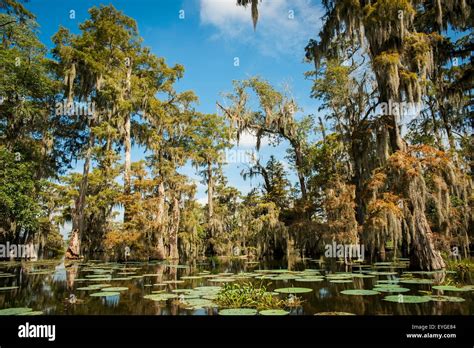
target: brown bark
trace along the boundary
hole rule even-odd
[[[128,196],[131,192],[131,115],[129,111],[125,111],[124,130],[125,131],[124,138],[125,155],[124,172],[124,193]],[[132,64],[130,60],[127,67],[126,84],[126,98],[131,100],[131,84]],[[127,203],[124,207],[124,223],[130,220],[128,212],[129,208]]]
[[[157,210],[158,218],[158,226],[155,231],[155,251],[157,259],[165,259],[166,257],[163,238],[163,234],[165,218],[164,213],[165,215],[165,191],[164,184],[162,181],[159,185],[158,192],[159,197]]]
[[[212,171],[212,166],[210,162],[208,162],[207,174],[208,194],[208,221],[212,220],[213,214],[213,191],[214,185]]]
[[[90,168],[90,164],[92,155],[92,149],[95,141],[95,137],[91,130],[89,138],[88,147],[86,151],[85,159],[82,178],[79,190],[79,196],[77,200],[73,218],[71,238],[70,239],[66,255],[66,259],[72,258],[73,259],[80,257],[81,253],[81,241],[84,231],[85,222],[84,219],[84,213],[86,201],[86,197],[88,186],[88,176]]]
[[[307,196],[307,192],[305,180],[304,175],[304,169],[303,156],[300,144],[295,141],[290,141],[291,144],[295,153],[295,164],[296,168],[302,196],[302,200],[306,200]]]
[[[180,220],[180,214],[179,201],[177,197],[174,196],[172,206],[172,219],[170,227],[170,233],[169,237],[170,243],[170,248],[169,259],[179,259],[178,246],[178,235]]]
[[[129,196],[131,192],[131,122],[130,115],[131,114],[127,113],[125,119],[125,139],[124,143],[125,151],[124,176],[124,193]],[[129,209],[128,204],[125,204],[124,209],[124,222],[128,222],[130,220],[129,213]]]
[[[424,182],[416,182],[419,180],[413,180],[410,184],[409,190],[411,198],[411,210],[407,206],[404,210],[404,215],[406,220],[405,225],[408,229],[411,235],[410,262],[412,268],[424,270],[437,270],[445,268],[445,263],[439,252],[435,249],[432,238],[432,233],[425,214],[425,196],[419,192],[419,188],[424,186]]]
[[[66,250],[65,258],[68,259],[78,259],[80,256],[81,252],[80,247],[80,243],[79,232],[77,229],[73,229],[75,230],[72,230],[67,251]]]

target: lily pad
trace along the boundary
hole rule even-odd
[[[377,287],[372,290],[382,292],[398,293],[402,293],[410,291],[410,289],[401,287]]]
[[[204,277],[200,276],[183,276],[182,275],[181,280],[192,280],[201,279]]]
[[[166,300],[178,298],[178,295],[176,294],[164,293],[159,293],[161,294],[157,294],[147,295],[143,297],[146,299],[147,299],[155,301],[166,301]]]
[[[32,310],[32,308],[22,307],[17,307],[15,308],[11,308],[1,309],[0,311],[0,315],[21,315],[25,313],[33,311]]]
[[[295,281],[300,282],[320,282],[324,280],[324,278],[320,277],[305,277],[301,278],[296,278]]]
[[[376,287],[383,288],[396,288],[400,287],[400,285],[395,283],[378,283],[377,282]]]
[[[6,286],[4,287],[0,287],[0,291],[6,291],[16,289],[20,287],[16,286]]]
[[[192,309],[208,308],[217,307],[217,306],[215,303],[208,299],[201,299],[195,298],[197,299],[187,299],[185,300],[185,304]]]
[[[197,294],[180,294],[179,296],[180,300],[181,298],[185,300],[195,299],[199,299],[201,297]]]
[[[93,293],[88,296],[97,297],[109,297],[116,296],[120,295],[120,292],[102,291],[101,292]]]
[[[279,288],[274,290],[275,292],[287,294],[307,293],[314,291],[313,290],[309,288],[293,287],[291,287],[286,288]]]
[[[423,303],[431,301],[431,297],[429,296],[406,295],[400,295],[393,295],[387,296],[382,300],[386,301],[400,303]]]
[[[331,282],[329,283],[352,283],[353,281],[354,280],[344,279],[333,279],[329,281]]]
[[[413,278],[415,279],[400,279],[400,281],[398,282],[405,284],[433,284],[433,280],[429,279]]]
[[[107,282],[115,279],[109,278],[91,278],[87,280],[90,281],[96,281]]]
[[[172,289],[174,290],[170,290],[174,293],[188,293],[194,291],[193,289]]]
[[[199,287],[194,288],[194,290],[203,291],[219,291],[223,288],[219,286],[201,286]]]
[[[261,315],[278,316],[284,316],[289,314],[289,312],[281,309],[270,309],[268,310],[263,310],[258,313]]]
[[[28,316],[33,316],[42,315],[45,313],[42,311],[29,311],[31,312],[26,312],[19,315]]]
[[[117,292],[129,290],[129,288],[127,287],[107,287],[103,289],[102,290],[102,291]]]
[[[385,276],[391,275],[395,275],[399,274],[396,272],[380,271],[373,271],[368,273],[370,275],[387,275]]]
[[[344,312],[320,312],[315,314],[315,315],[320,316],[350,316],[355,315],[354,313]]]
[[[255,315],[257,314],[257,310],[249,308],[232,308],[230,309],[224,309],[219,311],[218,314],[221,315],[227,315],[231,316],[242,315],[244,316]]]
[[[432,289],[440,290],[445,291],[451,291],[464,292],[473,290],[473,288],[469,286],[458,287],[454,286],[447,286],[439,285],[437,286],[432,286]]]
[[[359,295],[363,296],[368,295],[376,295],[381,293],[379,292],[374,290],[356,289],[350,289],[348,290],[344,290],[339,293],[341,293],[347,295]]]
[[[224,282],[222,283],[229,282],[233,282],[237,280],[233,278],[228,277],[230,278],[212,278],[207,281],[212,282]]]
[[[216,300],[218,296],[219,295],[213,294],[215,295],[208,294],[210,295],[202,295],[203,300],[204,299],[211,300]]]
[[[428,297],[430,297],[432,301],[443,302],[463,302],[466,300],[462,298],[461,297],[451,296],[436,295],[432,295]]]

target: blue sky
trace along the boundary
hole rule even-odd
[[[144,42],[156,55],[166,58],[168,65],[179,63],[185,66],[185,76],[176,86],[179,91],[192,90],[199,96],[198,110],[207,113],[216,113],[216,101],[223,101],[222,94],[232,90],[232,81],[244,79],[257,75],[266,79],[279,89],[288,88],[305,114],[317,113],[318,102],[309,97],[311,82],[304,79],[304,73],[312,68],[311,64],[304,62],[304,48],[308,40],[316,37],[321,24],[322,9],[318,3],[308,0],[269,0],[262,2],[257,30],[253,30],[250,8],[237,7],[234,0],[119,0],[106,2],[85,0],[30,0],[26,5],[38,18],[40,39],[48,48],[52,47],[51,38],[61,25],[77,33],[79,24],[88,18],[88,9],[95,6],[112,4],[127,15],[135,19]],[[261,180],[244,181],[239,174],[246,164],[237,162],[226,165],[225,172],[230,184],[245,194]],[[264,143],[259,155],[263,164],[271,154],[283,161],[287,144],[282,144],[276,148]],[[246,135],[232,154],[245,159],[245,153],[254,150],[255,140],[251,135]],[[206,198],[206,187],[200,184],[193,168],[187,166],[180,170],[195,180],[198,186],[197,200],[204,203]],[[143,149],[134,147],[132,153],[132,161],[137,161],[145,157]],[[288,167],[291,181],[296,183],[296,177]],[[78,161],[75,170],[82,172],[82,162]],[[239,61],[239,66],[234,65],[236,57]]]

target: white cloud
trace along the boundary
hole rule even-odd
[[[240,136],[240,138],[238,143],[238,145],[236,141],[235,146],[246,148],[256,147],[257,138],[255,134],[248,131],[244,131]],[[268,138],[265,137],[261,139],[261,148],[268,145],[269,143]]]
[[[206,196],[202,196],[198,198],[197,197],[197,202],[203,206],[204,206],[208,203],[208,199],[207,194]]]
[[[313,4],[311,0],[264,0],[259,4],[259,18],[256,31],[253,30],[250,5],[245,8],[236,5],[236,0],[200,0],[200,18],[202,24],[215,26],[219,30],[217,34],[213,36],[214,39],[221,38],[233,41],[238,41],[256,47],[262,54],[270,56],[277,56],[281,54],[288,54],[303,57],[303,49],[310,38],[315,38],[322,24],[321,18],[323,13],[321,7]],[[295,18],[290,18],[292,12]]]

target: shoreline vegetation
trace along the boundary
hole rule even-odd
[[[215,101],[218,113],[199,112],[199,91],[176,91],[176,81],[189,78],[181,64],[171,66],[144,45],[137,21],[111,5],[93,7],[74,33],[63,27],[57,29],[50,48],[40,41],[34,15],[25,3],[14,0],[0,0],[0,231],[0,245],[36,245],[39,259],[64,255],[67,265],[87,264],[96,257],[114,263],[167,261],[186,265],[202,259],[213,265],[226,258],[258,263],[265,259],[284,261],[292,273],[291,260],[320,259],[329,248],[332,259],[353,267],[359,257],[372,266],[382,261],[397,269],[397,260],[403,260],[404,273],[448,271],[442,281],[433,283],[451,292],[472,283],[473,194],[472,121],[473,117],[472,30],[474,11],[466,1],[417,2],[408,0],[322,1],[325,14],[319,38],[309,38],[301,53],[308,63],[308,73],[297,78],[313,81],[308,94],[321,103],[317,115],[304,113],[289,91],[281,90],[260,76],[229,82],[232,92]],[[254,283],[225,285],[220,293],[206,292],[223,306],[249,308],[248,314],[265,309],[269,315],[288,315],[288,307],[301,305],[299,297],[280,299]],[[227,154],[246,133],[255,137],[255,156],[240,156],[244,166],[241,175],[246,180],[257,179],[260,184],[245,195],[230,184],[225,172]],[[264,140],[273,145],[287,144],[286,165],[273,155],[264,163],[259,155]],[[237,0],[235,6],[249,7],[255,31],[266,0]],[[203,204],[196,198],[197,184],[182,171],[191,164],[206,190],[207,200]],[[319,282],[319,275],[287,274],[288,278]],[[66,222],[73,226],[65,245],[59,230]],[[147,149],[142,160],[132,157],[134,145]],[[323,279],[339,285],[352,282],[352,267],[349,278]],[[409,295],[405,301],[432,301],[421,295]],[[154,293],[152,298],[171,300],[170,293]],[[398,285],[387,302],[406,290]],[[345,255],[348,246],[354,247],[358,255]],[[379,294],[385,290],[380,285],[371,292]],[[437,297],[439,301],[457,301],[446,297]],[[403,124],[407,113],[416,115]],[[281,282],[283,275],[271,274]],[[379,267],[371,271],[384,275]]]

